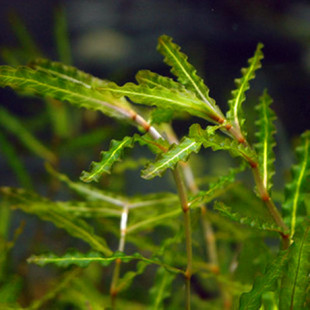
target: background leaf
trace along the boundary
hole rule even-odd
[[[279,308],[280,310],[289,309],[308,309],[310,304],[306,305],[307,301],[306,299],[308,295],[310,283],[309,275],[310,273],[310,223],[307,219],[299,228],[294,237],[294,244],[289,249],[288,268],[283,277],[280,294],[280,301]]]
[[[306,213],[305,203],[304,198],[306,193],[309,188],[310,176],[310,131],[307,131],[301,135],[301,141],[300,145],[296,148],[296,152],[298,160],[298,163],[292,167],[292,181],[286,185],[285,192],[285,202],[283,205],[284,220],[287,223],[291,230],[290,234],[293,238],[296,229],[300,223],[303,217]]]

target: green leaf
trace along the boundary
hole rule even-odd
[[[48,74],[65,80],[70,81],[85,87],[89,89],[99,87],[107,84],[108,82],[95,77],[76,68],[72,66],[66,65],[60,62],[57,62],[42,58],[38,58],[40,59],[36,59],[29,64],[29,66],[38,71],[43,72]]]
[[[151,88],[157,88],[172,89],[185,94],[192,94],[193,97],[195,97],[194,93],[186,89],[185,86],[175,81],[171,78],[163,76],[148,70],[140,70],[136,75],[136,79],[139,84],[142,84]]]
[[[243,157],[246,161],[250,163],[252,162],[256,162],[256,152],[249,147],[243,144],[238,142],[237,140],[233,140],[222,135],[218,134],[214,131],[221,127],[219,126],[211,126],[207,127],[204,131],[199,124],[194,124],[190,127],[189,136],[190,138],[195,140],[197,143],[201,143],[206,148],[211,147],[213,151],[221,150],[225,150],[229,152],[233,157],[239,156]]]
[[[202,144],[187,137],[184,137],[179,144],[175,144],[171,146],[168,152],[161,154],[155,162],[148,165],[142,172],[142,177],[146,179],[151,179],[157,176],[161,176],[167,168],[173,169],[179,161],[187,161],[189,155],[193,152],[198,153]]]
[[[220,212],[220,214],[230,219],[230,220],[238,222],[242,224],[245,224],[251,227],[262,230],[267,231],[271,231],[282,232],[283,230],[278,226],[272,222],[270,221],[268,217],[264,218],[262,218],[256,215],[256,214],[252,216],[240,214],[240,212],[234,212],[232,209],[221,202],[216,202],[214,209]]]
[[[181,92],[175,89],[169,89],[162,87],[150,87],[144,84],[137,85],[132,83],[127,83],[121,87],[113,83],[109,83],[108,85],[97,88],[103,93],[107,92],[119,97],[127,96],[135,103],[158,107],[164,109],[170,109],[178,112],[182,111],[201,118],[211,121],[211,122],[218,121],[219,117],[214,111],[207,106],[191,92]]]
[[[0,87],[9,86],[14,89],[31,95],[35,94],[44,97],[53,98],[62,101],[67,101],[76,106],[94,110],[98,110],[105,114],[112,117],[129,118],[132,116],[132,110],[128,107],[128,103],[122,98],[116,98],[109,93],[108,92],[102,93],[97,90],[84,86],[87,84],[78,82],[74,79],[63,77],[54,76],[41,70],[34,70],[28,67],[23,67],[23,66],[15,68],[7,66],[0,66]]]
[[[224,118],[220,110],[216,105],[214,100],[209,95],[209,91],[208,87],[204,84],[203,80],[196,74],[196,69],[189,63],[185,54],[180,51],[180,47],[176,44],[172,42],[172,38],[166,35],[162,35],[159,39],[157,48],[160,53],[165,57],[164,60],[168,65],[172,67],[171,72],[177,77],[179,82],[184,85],[187,89],[195,93],[197,97],[203,101],[210,111],[212,116],[214,116],[210,118],[219,122],[222,122]]]
[[[251,291],[246,293],[242,294],[240,300],[240,305],[239,310],[256,310],[260,308],[261,304],[262,294],[269,291],[273,291],[275,288],[275,284],[280,277],[283,272],[287,262],[288,258],[288,251],[282,251],[269,265],[266,269],[265,275],[258,276],[255,280]]]
[[[0,106],[0,126],[4,127],[8,131],[16,136],[23,144],[27,149],[42,158],[48,161],[55,162],[57,157],[45,146],[30,133],[22,124],[19,119],[14,116],[10,113],[4,108]]]
[[[107,255],[111,255],[111,251],[103,238],[98,236],[94,233],[93,228],[84,221],[73,217],[72,214],[65,212],[63,209],[55,208],[56,204],[43,197],[31,192],[28,192],[22,189],[18,189],[3,187],[0,190],[0,194],[8,198],[14,207],[22,209],[26,213],[34,214],[44,220],[52,222],[56,226],[65,230],[72,236],[81,239],[91,246],[95,250]]]
[[[266,89],[263,94],[260,98],[260,102],[256,109],[258,112],[258,120],[256,124],[260,130],[255,134],[259,142],[255,146],[257,150],[258,156],[259,169],[261,174],[264,186],[269,192],[272,185],[272,176],[274,175],[275,171],[274,165],[275,157],[273,150],[274,146],[276,145],[274,137],[275,131],[274,121],[276,118],[276,116],[272,109],[269,107],[272,102],[272,98],[268,94]]]
[[[307,306],[306,303],[310,285],[309,273],[310,275],[310,223],[308,219],[298,229],[294,237],[294,244],[289,249],[288,271],[283,276],[280,294],[280,301],[279,308],[280,310],[289,309],[309,309],[309,303]]]
[[[57,48],[59,59],[61,61],[69,65],[71,64],[72,60],[71,55],[70,44],[68,36],[67,21],[65,11],[63,7],[55,10],[55,14],[54,33],[55,41]]]
[[[56,171],[51,165],[47,164],[46,168],[48,172],[59,180],[65,183],[71,189],[89,201],[101,201],[109,203],[111,205],[115,205],[121,207],[128,203],[128,198],[120,195],[116,195],[116,194],[101,190],[97,188],[81,182],[74,182],[70,180],[67,176]]]
[[[30,189],[32,188],[32,182],[30,177],[26,169],[17,152],[13,146],[4,135],[0,131],[0,154],[5,157],[6,161],[13,171],[17,179],[21,186],[25,188]],[[0,113],[1,115],[1,110]]]
[[[150,309],[157,310],[163,310],[164,308],[164,303],[165,299],[169,298],[171,294],[171,289],[172,283],[175,277],[175,275],[166,271],[164,268],[161,267],[157,269],[157,271],[154,285],[150,290],[150,295],[151,305]]]
[[[108,257],[104,257],[99,253],[92,251],[86,254],[75,250],[67,252],[64,256],[59,256],[51,253],[44,255],[35,255],[28,258],[27,263],[34,263],[40,266],[44,266],[48,264],[55,264],[56,266],[65,268],[71,265],[76,265],[83,268],[87,267],[90,263],[95,262],[102,264],[103,266],[107,266],[111,264],[111,263],[119,258],[122,262],[127,263],[133,260],[137,260],[145,262],[147,265],[152,264],[162,266],[168,270],[174,273],[183,273],[183,271],[168,265],[163,264],[159,259],[150,259],[145,257],[138,253],[135,253],[131,255],[127,255],[121,252],[116,252]]]
[[[98,182],[100,177],[104,173],[110,173],[112,167],[114,163],[122,158],[125,148],[133,148],[134,138],[132,137],[126,137],[120,141],[112,140],[109,150],[101,152],[101,162],[92,162],[90,168],[90,172],[84,171],[82,173],[80,179],[85,182],[89,182],[94,181]]]
[[[305,200],[305,195],[309,189],[310,177],[310,131],[307,131],[301,135],[301,143],[296,149],[296,154],[298,159],[298,163],[292,167],[292,173],[293,177],[291,182],[286,185],[285,192],[285,202],[283,205],[284,221],[289,225],[290,229],[290,234],[293,238],[296,229],[303,217],[306,213]]]
[[[257,46],[257,47],[253,57],[248,60],[249,67],[241,69],[242,77],[238,79],[234,79],[237,87],[238,88],[232,91],[232,98],[228,101],[230,109],[227,113],[227,118],[238,130],[244,134],[247,132],[243,130],[243,125],[245,120],[243,115],[242,104],[246,100],[245,93],[250,87],[249,81],[255,78],[255,71],[261,67],[261,61],[263,57],[262,49],[264,44],[260,43]]]
[[[227,191],[227,189],[231,184],[235,182],[235,179],[237,174],[245,169],[245,165],[243,164],[239,166],[241,167],[236,168],[232,168],[230,169],[228,174],[223,176],[219,177],[217,181],[215,182],[210,183],[209,189],[205,191],[200,191],[196,194],[190,197],[189,200],[189,205],[192,207],[198,205],[204,204],[209,202],[218,196],[222,193]]]

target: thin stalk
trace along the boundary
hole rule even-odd
[[[116,310],[116,298],[119,290],[118,290],[117,286],[120,274],[121,260],[119,257],[115,262],[115,265],[112,278],[110,289],[110,293],[112,309]],[[118,251],[123,252],[124,252],[125,246],[125,240],[127,232],[127,224],[128,220],[129,206],[125,205],[121,216],[120,227],[120,238],[119,242]]]
[[[177,188],[184,216],[185,233],[186,243],[187,263],[187,267],[185,272],[186,286],[186,309],[189,310],[191,307],[190,298],[191,292],[191,287],[190,283],[192,274],[192,241],[191,230],[190,209],[188,203],[186,188],[183,181],[180,171],[181,170],[178,164],[174,170],[173,169],[173,174]]]
[[[271,216],[276,224],[283,229],[284,232],[288,232],[288,229],[284,222],[282,217],[277,209],[264,184],[260,173],[258,167],[258,163],[249,159],[245,158],[251,166],[254,179],[261,199],[265,204]],[[233,137],[235,139],[244,145],[249,146],[248,142],[246,140],[243,136],[239,129],[232,127],[229,123],[225,127],[227,130]],[[282,240],[282,245],[283,249],[288,249],[290,242],[290,238],[288,233],[280,233]]]
[[[203,203],[200,207],[202,212],[201,221],[207,251],[207,255],[210,263],[214,266],[214,272],[217,273],[219,272],[219,268],[217,250],[216,241],[213,229],[207,215],[208,211],[206,206]],[[199,188],[196,183],[194,177],[193,172],[188,163],[182,163],[180,165],[182,169],[185,181],[187,186],[191,192],[191,193],[196,194],[199,192]],[[171,144],[174,143],[178,144],[179,141],[171,125],[165,126],[165,131],[168,140]]]

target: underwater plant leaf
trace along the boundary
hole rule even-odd
[[[199,124],[194,124],[190,127],[189,136],[190,138],[195,140],[197,143],[201,143],[206,148],[211,147],[213,151],[221,150],[225,150],[229,152],[233,157],[239,156],[244,158],[247,162],[251,163],[252,162],[256,162],[256,152],[252,149],[244,144],[240,143],[236,140],[233,140],[222,135],[218,134],[214,131],[221,127],[219,126],[209,126],[204,131]]]
[[[151,179],[157,176],[161,176],[168,168],[173,169],[179,161],[187,161],[189,156],[193,152],[198,153],[202,144],[187,137],[184,137],[179,144],[173,144],[170,148],[166,153],[162,153],[155,162],[148,165],[142,172],[142,177],[146,179]]]
[[[189,197],[189,205],[192,207],[210,202],[211,201],[215,198],[222,194],[222,193],[227,191],[228,187],[234,183],[236,178],[237,174],[243,171],[246,167],[244,164],[241,164],[240,167],[230,169],[227,175],[220,176],[217,181],[210,183],[208,190],[202,191],[200,191],[196,194]]]
[[[275,290],[275,284],[280,277],[283,272],[287,262],[288,258],[288,251],[281,251],[273,261],[268,265],[264,274],[260,276],[256,277],[251,292],[243,293],[240,298],[240,303],[239,310],[256,310],[260,308],[262,299],[262,294],[266,292]]]
[[[128,203],[128,198],[120,195],[116,195],[115,193],[109,193],[111,192],[101,190],[96,187],[80,182],[74,182],[71,180],[64,174],[58,172],[50,165],[46,163],[46,169],[50,174],[66,184],[69,188],[83,197],[89,201],[100,201],[109,203],[109,204],[118,206],[122,208],[126,204]]]
[[[37,215],[40,218],[46,221],[52,222],[56,226],[65,230],[72,236],[81,239],[91,246],[95,250],[107,255],[111,255],[112,252],[107,245],[106,241],[101,237],[97,236],[94,232],[92,227],[82,220],[74,218],[71,213],[67,213],[62,209],[55,208],[55,203],[34,193],[26,191],[22,189],[17,189],[6,187],[2,187],[0,190],[0,194],[6,197],[11,204],[16,208],[22,209],[24,212]]]
[[[67,267],[71,265],[76,265],[80,267],[87,267],[90,263],[94,262],[98,262],[104,266],[109,266],[114,260],[120,259],[123,263],[127,263],[133,260],[137,260],[146,263],[146,265],[153,264],[161,266],[174,273],[183,273],[183,271],[177,268],[162,263],[159,259],[147,258],[143,256],[139,253],[135,253],[131,255],[127,255],[122,252],[116,252],[111,254],[107,257],[98,252],[91,251],[85,254],[75,250],[68,252],[62,256],[55,255],[54,253],[50,253],[45,255],[34,255],[27,259],[27,263],[34,263],[41,266],[45,266],[47,264],[54,264],[60,267]]]
[[[133,148],[134,138],[126,136],[123,140],[118,141],[114,140],[111,141],[110,147],[108,151],[101,151],[101,158],[100,162],[92,162],[90,168],[90,172],[83,171],[80,178],[83,182],[89,182],[94,181],[98,182],[103,173],[107,173],[109,174],[114,163],[118,161],[122,158],[125,148]]]
[[[201,99],[211,112],[212,118],[218,122],[222,122],[224,118],[220,110],[213,99],[209,96],[209,91],[208,87],[204,84],[203,80],[196,74],[196,69],[189,63],[185,54],[180,51],[180,47],[172,41],[172,38],[166,35],[162,35],[159,39],[157,49],[165,58],[164,59],[165,63],[172,67],[171,72],[177,77],[179,82],[182,84],[189,90],[196,94],[197,98]]]
[[[263,180],[264,186],[269,192],[272,186],[272,176],[274,175],[275,171],[274,165],[275,157],[273,150],[276,144],[274,139],[275,129],[274,121],[276,118],[274,111],[269,107],[273,100],[265,90],[263,94],[260,98],[260,102],[256,109],[258,112],[258,119],[255,124],[258,126],[259,130],[256,134],[259,142],[255,146],[257,150],[258,156],[259,169]]]
[[[294,242],[289,249],[289,253],[288,266],[287,270],[283,276],[281,287],[279,309],[309,309],[309,304],[306,306],[307,300],[306,302],[310,281],[309,277],[310,271],[310,223],[307,219],[297,230],[294,236]]]
[[[4,107],[0,107],[0,124],[3,128],[16,136],[27,149],[35,154],[40,157],[48,161],[55,162],[57,157],[45,146],[37,139],[33,135],[32,133],[27,130],[25,126],[20,122],[18,118],[14,116],[10,113]]]
[[[128,107],[128,103],[122,98],[115,98],[111,93],[105,92],[104,94],[94,89],[86,87],[82,84],[67,78],[61,78],[39,70],[34,70],[28,67],[22,66],[15,68],[8,66],[0,66],[0,87],[4,87],[8,86],[18,91],[29,94],[52,98],[62,101],[67,101],[76,106],[99,111],[111,117],[124,118],[130,118],[132,115],[132,110]]]
[[[100,79],[82,71],[72,66],[66,65],[60,62],[53,61],[43,58],[39,58],[32,61],[29,65],[32,68],[38,71],[43,72],[62,79],[73,82],[82,86],[86,88],[94,88],[108,84],[107,81]]]
[[[150,294],[151,305],[150,309],[157,310],[163,310],[164,308],[164,300],[170,297],[171,293],[171,286],[173,281],[175,277],[175,274],[170,273],[166,271],[163,267],[159,267],[157,270],[156,275],[155,282],[151,289],[150,290],[149,294]]]
[[[67,21],[67,20],[64,8],[59,8],[55,10],[54,18],[55,16],[54,29],[54,33],[55,41],[57,48],[58,56],[60,61],[66,63],[64,64],[70,65],[72,62],[71,52],[68,32]]]
[[[309,188],[310,178],[310,131],[305,131],[301,136],[301,141],[300,145],[296,148],[296,152],[298,163],[292,167],[292,181],[286,185],[285,192],[285,202],[283,205],[283,209],[284,219],[286,223],[290,228],[290,234],[293,238],[296,229],[303,217],[306,213],[305,200],[304,196]]]
[[[156,106],[163,109],[168,109],[179,112],[186,112],[192,115],[214,122],[218,121],[219,117],[214,111],[204,104],[204,102],[199,99],[190,92],[181,92],[175,89],[169,89],[162,87],[149,87],[148,85],[142,84],[138,85],[130,82],[122,86],[119,86],[112,82],[104,86],[99,87],[98,90],[103,93],[107,92],[112,94],[117,97],[128,96],[134,103],[152,106]]]
[[[32,189],[33,187],[30,175],[28,173],[26,168],[21,160],[18,155],[17,151],[14,147],[8,140],[6,136],[2,134],[1,130],[0,132],[0,154],[3,156],[14,173],[17,179],[21,186],[27,189]],[[1,110],[0,113],[1,115]],[[1,223],[0,226],[1,228]]]
[[[181,93],[183,92],[186,96],[191,94],[194,98],[195,97],[194,93],[186,89],[185,86],[175,81],[171,78],[164,76],[160,75],[149,70],[139,70],[135,77],[137,81],[139,84],[143,84],[151,88],[159,88],[172,89],[177,91]]]
[[[253,214],[253,216],[245,215],[240,214],[240,212],[234,212],[231,208],[227,206],[222,202],[216,202],[214,208],[216,210],[220,212],[220,214],[228,218],[233,221],[239,222],[241,224],[245,224],[251,227],[262,230],[267,231],[271,231],[282,232],[283,230],[282,228],[278,226],[273,222],[270,221],[270,217],[266,217],[265,219],[257,216]]]
[[[33,37],[28,30],[24,22],[17,13],[13,13],[11,14],[10,15],[10,21],[12,28],[13,31],[21,46],[22,50],[22,57],[27,59],[25,60],[28,61],[33,58],[40,57],[41,53],[41,52],[35,41]]]
[[[248,60],[249,67],[241,69],[242,77],[234,80],[237,87],[236,89],[232,91],[232,99],[228,100],[229,105],[229,109],[227,113],[227,120],[233,124],[238,130],[244,134],[247,134],[243,127],[245,119],[243,114],[242,103],[246,100],[245,93],[250,87],[249,81],[255,78],[255,71],[261,67],[261,61],[263,57],[263,51],[262,53],[263,43],[258,43],[257,47],[253,57]]]

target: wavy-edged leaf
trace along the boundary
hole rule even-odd
[[[214,131],[221,127],[219,126],[209,126],[204,131],[199,124],[194,124],[190,127],[189,136],[192,140],[193,139],[198,143],[200,142],[206,148],[211,147],[214,151],[221,150],[225,150],[229,152],[233,157],[239,156],[243,157],[245,160],[251,164],[256,162],[256,152],[249,147],[243,144],[238,142],[237,140],[233,140],[222,135],[218,134]]]
[[[274,112],[270,107],[270,105],[273,101],[267,92],[266,89],[263,94],[260,98],[260,102],[256,109],[258,112],[258,119],[256,124],[260,130],[255,134],[259,142],[255,146],[257,150],[258,156],[259,169],[261,174],[264,186],[269,192],[272,185],[272,176],[274,175],[275,171],[274,165],[275,157],[273,150],[276,144],[274,137],[275,131],[275,127],[274,123],[276,116]]]
[[[238,130],[244,134],[247,132],[243,130],[243,125],[245,120],[243,115],[242,104],[246,100],[245,93],[250,87],[249,81],[255,78],[255,71],[261,67],[261,61],[263,57],[263,51],[262,53],[263,43],[258,43],[257,47],[253,57],[248,60],[249,67],[241,69],[242,77],[238,79],[234,79],[237,87],[238,88],[232,91],[232,99],[228,100],[229,106],[229,110],[227,113],[227,118]]]
[[[81,239],[91,246],[95,250],[107,255],[111,255],[111,251],[102,237],[97,236],[94,232],[93,228],[84,221],[83,220],[74,218],[71,214],[66,212],[62,209],[60,210],[55,208],[55,204],[47,199],[36,194],[22,189],[17,189],[5,187],[0,188],[0,193],[6,197],[13,206],[22,210],[27,213],[34,214],[44,220],[52,222],[56,226],[65,230],[72,236]]]
[[[157,271],[154,285],[153,286],[150,290],[150,295],[151,305],[150,309],[156,310],[160,310],[164,309],[164,303],[165,299],[169,298],[171,294],[171,286],[173,281],[175,277],[175,275],[166,271],[164,268],[160,267]]]
[[[190,114],[213,122],[219,122],[219,117],[209,106],[205,105],[203,101],[199,99],[190,92],[181,92],[175,89],[169,89],[162,87],[149,87],[148,85],[142,84],[138,85],[133,83],[127,83],[121,87],[112,82],[97,89],[104,93],[107,92],[119,97],[127,96],[135,103],[147,105],[165,109],[170,109],[174,111],[182,111]]]
[[[66,65],[60,62],[57,62],[42,58],[40,58],[33,61],[28,65],[38,71],[40,71],[65,80],[70,81],[74,83],[79,84],[84,87],[89,89],[99,87],[107,84],[108,82],[95,77],[90,74],[84,72],[72,66]]]
[[[76,106],[99,111],[112,117],[131,118],[132,112],[126,100],[122,98],[116,98],[110,93],[106,92],[102,93],[95,89],[85,87],[74,80],[58,77],[45,72],[34,70],[31,68],[22,66],[15,68],[8,66],[0,66],[0,87],[8,86],[18,91],[23,91],[23,93],[39,95],[39,96],[53,98],[62,101],[67,101]]]
[[[308,219],[298,229],[294,237],[294,244],[289,249],[289,258],[287,271],[283,276],[280,294],[280,301],[279,308],[280,310],[289,309],[309,309],[309,302],[307,306],[307,297],[310,284],[310,280],[309,276],[310,272],[310,223]]]
[[[125,148],[133,148],[134,138],[127,136],[120,141],[112,140],[108,151],[101,151],[101,158],[100,162],[92,162],[90,168],[90,172],[83,171],[80,178],[83,182],[89,182],[94,181],[98,182],[100,177],[105,173],[110,174],[113,164],[121,159],[123,155]]]
[[[118,206],[122,208],[128,203],[128,198],[120,195],[113,194],[109,192],[101,190],[97,188],[81,182],[74,182],[71,180],[64,174],[57,172],[51,165],[47,164],[46,169],[50,174],[66,184],[69,188],[83,197],[89,201],[101,201],[109,203],[109,204]]]
[[[142,177],[146,179],[151,179],[157,176],[161,176],[168,168],[173,169],[179,161],[187,161],[189,156],[193,152],[198,153],[202,144],[187,137],[184,137],[179,144],[175,144],[171,146],[168,152],[161,154],[155,162],[148,165],[142,172]]]
[[[251,227],[262,230],[267,231],[271,231],[282,232],[283,230],[278,226],[272,222],[271,222],[269,217],[266,217],[265,219],[253,214],[253,216],[245,215],[239,213],[241,212],[234,212],[231,208],[227,206],[222,202],[216,202],[214,208],[216,210],[220,212],[220,214],[230,219],[230,220],[238,222],[242,224],[245,224]]]
[[[187,89],[195,93],[198,98],[202,100],[208,108],[208,109],[212,111],[213,119],[222,122],[224,118],[220,110],[216,105],[214,100],[209,95],[209,91],[208,87],[204,84],[203,80],[196,74],[196,69],[189,63],[185,54],[180,51],[180,47],[172,41],[172,38],[166,35],[162,35],[159,39],[157,49],[165,58],[164,59],[165,63],[172,67],[171,72],[177,77],[179,82],[184,85]]]
[[[220,195],[222,193],[227,191],[227,188],[235,182],[236,175],[244,170],[247,167],[243,164],[241,164],[240,167],[230,169],[227,175],[221,176],[220,176],[216,182],[212,182],[210,185],[208,190],[204,191],[200,191],[196,194],[190,197],[189,200],[189,205],[192,207],[198,205],[204,204],[209,202]]]
[[[119,258],[122,262],[127,263],[133,260],[137,260],[145,262],[147,264],[153,264],[157,265],[162,266],[166,269],[174,273],[184,273],[183,271],[177,268],[162,263],[159,259],[147,258],[143,256],[139,253],[135,253],[131,255],[127,255],[122,252],[116,252],[108,257],[104,257],[101,253],[91,251],[85,254],[75,250],[68,252],[62,256],[55,255],[54,253],[50,253],[45,255],[34,255],[27,259],[27,263],[34,263],[41,266],[44,266],[48,264],[54,264],[59,267],[67,267],[71,265],[76,265],[82,267],[87,267],[90,263],[94,262],[98,262],[104,266],[107,266]]]
[[[310,131],[307,131],[301,135],[301,141],[300,145],[296,149],[296,154],[298,159],[298,163],[292,167],[292,181],[286,185],[285,191],[286,197],[283,205],[284,221],[289,225],[290,229],[290,234],[293,238],[296,229],[303,217],[306,213],[305,200],[304,196],[309,188],[310,180]]]
[[[264,275],[258,276],[255,280],[251,291],[241,295],[239,310],[256,310],[260,308],[261,304],[262,294],[266,292],[275,290],[275,284],[280,277],[283,272],[287,262],[288,258],[288,251],[281,251],[275,259],[267,266],[266,271]]]
[[[158,88],[173,89],[179,92],[191,95],[195,98],[195,94],[186,89],[184,85],[179,83],[168,77],[160,75],[149,70],[139,70],[135,77],[137,81],[139,84],[143,84],[151,88]]]

